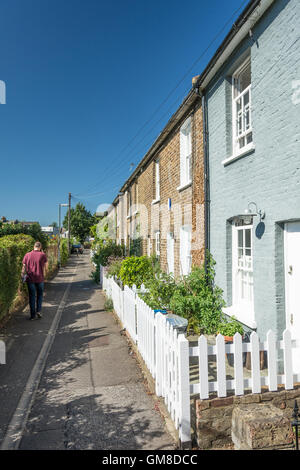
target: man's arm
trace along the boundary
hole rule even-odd
[[[21,274],[23,276],[25,274],[26,268],[26,266],[23,262]]]

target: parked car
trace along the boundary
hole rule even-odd
[[[81,253],[82,255],[83,251],[83,246],[80,244],[72,244],[71,251],[71,253]]]

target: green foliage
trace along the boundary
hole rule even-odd
[[[19,289],[25,290],[21,282],[21,277],[22,261],[25,254],[33,249],[35,240],[30,235],[20,234],[4,236],[0,237],[0,318],[7,314],[17,294]]]
[[[176,286],[175,280],[172,275],[167,274],[162,271],[158,271],[155,275],[144,282],[147,292],[142,295],[144,301],[153,309],[170,308],[170,302],[175,290]]]
[[[113,277],[115,276],[119,279],[121,267],[123,262],[124,258],[116,258],[110,262],[107,270],[107,274],[109,277]]]
[[[95,219],[93,215],[85,207],[82,203],[78,203],[75,208],[71,208],[70,213],[70,229],[72,234],[83,244],[85,240],[90,234],[90,229],[95,223]],[[63,226],[68,230],[68,213],[66,215],[63,222]]]
[[[239,333],[242,335],[244,334],[244,330],[242,326],[237,320],[233,315],[229,320],[224,319],[222,323],[221,322],[218,328],[218,331],[221,335],[230,337],[235,335],[235,333]]]
[[[104,306],[104,310],[110,312],[108,311],[113,311],[113,302],[111,298],[107,298],[105,301]]]
[[[28,226],[24,226],[20,223],[15,224],[2,224],[0,227],[0,237],[11,235],[15,235],[22,234],[29,235],[34,238],[35,241],[40,241],[44,250],[48,247],[49,240],[48,236],[43,232],[42,232],[40,224],[36,223]]]
[[[58,257],[57,240],[55,243],[51,242],[48,247],[46,251],[47,258],[48,262],[48,267],[46,275],[46,279],[50,279],[55,272],[58,266]]]
[[[128,285],[130,287],[134,284],[139,288],[143,282],[144,283],[153,276],[153,268],[152,264],[151,259],[146,256],[136,257],[132,256],[125,259],[122,263],[120,271],[120,278],[124,285]]]
[[[60,241],[60,249],[61,265],[64,266],[65,266],[69,257],[68,244],[68,239],[64,238],[63,237]]]
[[[194,267],[189,275],[184,277],[177,285],[170,303],[170,307],[174,313],[187,318],[189,323],[188,328],[193,329],[196,334],[216,334],[223,317],[222,309],[225,305],[222,295],[222,290],[218,287],[214,285],[215,272],[214,267],[215,263],[210,254],[208,252],[207,257],[207,274],[204,268]]]
[[[98,248],[96,252],[93,257],[93,262],[97,265],[107,266],[110,262],[108,261],[110,257],[123,257],[125,252],[125,247],[122,245],[115,244],[117,243],[113,241],[103,241],[100,243],[98,243]]]

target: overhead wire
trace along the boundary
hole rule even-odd
[[[123,153],[134,141],[141,132],[152,120],[155,116],[169,99],[170,97],[177,89],[185,79],[190,73],[195,66],[206,53],[212,45],[232,20],[240,9],[246,4],[248,0],[243,0],[239,7],[238,7],[227,21],[210,42],[204,51],[197,58],[182,77],[164,99],[147,120],[130,140],[122,149],[117,155],[115,159],[113,159],[114,165],[105,167],[102,171],[97,178],[101,178],[102,182],[104,177],[115,168],[119,167],[124,164],[129,164],[129,162],[120,163],[118,157],[122,156],[124,159]],[[77,195],[85,194],[99,185],[101,181],[97,181],[96,183],[91,186],[89,186],[86,190],[79,193]],[[134,148],[135,149],[153,129],[157,124],[157,122],[143,137],[139,142]],[[168,112],[168,111],[164,113],[164,117]],[[164,118],[162,117],[158,122],[159,122]],[[131,153],[130,153],[125,155],[127,156]],[[178,97],[177,101],[180,99]]]

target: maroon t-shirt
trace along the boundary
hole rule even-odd
[[[45,253],[35,250],[33,250],[25,255],[23,259],[23,264],[25,264],[26,268],[27,279],[28,281],[37,283],[44,282],[44,277],[43,270],[44,266],[47,261],[47,257],[46,257]]]

